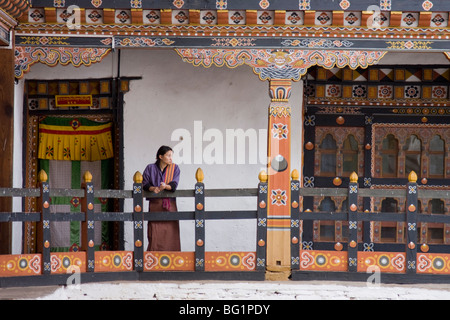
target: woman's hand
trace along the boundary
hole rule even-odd
[[[155,187],[151,186],[153,187],[149,187],[149,191],[152,192],[156,193],[156,194],[160,192],[161,192],[161,191],[160,187]]]

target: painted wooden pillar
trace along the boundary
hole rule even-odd
[[[40,222],[38,222],[38,230],[40,230],[37,241],[38,245],[38,250],[42,255],[42,274],[51,274],[51,264],[50,247],[51,242],[50,221],[51,214],[50,211],[50,193],[49,186],[48,177],[45,171],[41,170],[39,173],[40,196],[38,201],[41,214]]]
[[[143,246],[144,240],[144,225],[143,202],[143,176],[138,170],[133,177],[133,210],[134,232],[134,270],[138,272],[142,272],[143,270],[144,250]]]
[[[268,200],[267,223],[267,271],[289,271],[291,262],[290,233],[290,164],[291,107],[289,103],[289,99],[291,91],[291,79],[271,79],[269,85],[270,89],[269,92],[272,100],[269,107],[268,148]]]
[[[407,265],[406,274],[416,274],[417,238],[417,224],[418,202],[418,195],[417,174],[413,171],[411,171],[408,177],[407,189],[406,206],[407,239],[406,256],[406,261]]]
[[[82,212],[85,212],[85,220],[81,224],[82,231],[81,240],[81,249],[86,252],[87,265],[86,272],[95,272],[95,244],[94,240],[95,236],[94,204],[94,185],[92,181],[92,174],[88,171],[86,171],[83,177],[84,181],[81,186],[85,194],[83,198],[81,203],[82,207],[81,208]]]
[[[0,187],[5,188],[9,188],[13,187],[13,143],[14,121],[14,50],[10,49],[0,49],[0,59],[1,63],[0,74],[0,145],[0,168],[2,173],[0,176]],[[0,223],[0,254],[7,254],[11,253],[11,237],[12,231],[11,222]],[[12,198],[3,196],[0,200],[0,212],[12,212]]]

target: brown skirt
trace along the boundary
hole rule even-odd
[[[147,251],[181,251],[179,229],[179,221],[148,221],[148,246]],[[176,200],[172,197],[170,200],[170,209],[168,210],[162,207],[163,199],[151,199],[149,206],[149,212],[167,211],[172,212],[177,212]]]

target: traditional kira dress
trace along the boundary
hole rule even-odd
[[[148,240],[149,241],[147,251],[180,251],[179,220],[174,221],[148,221]],[[179,167],[175,164],[168,165],[162,172],[158,164],[154,163],[155,164],[149,164],[145,169],[143,175],[143,182],[144,190],[148,190],[150,186],[157,187],[163,182],[171,186],[173,192],[175,191],[179,183],[180,171]],[[177,211],[176,200],[175,198],[150,198],[149,201],[149,212],[155,212],[166,211],[175,212]]]

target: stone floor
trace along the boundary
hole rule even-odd
[[[383,284],[376,285],[358,282],[304,281],[300,282],[288,281],[263,281],[237,282],[231,281],[223,282],[219,281],[175,282],[168,281],[160,282],[140,282],[89,283],[80,285],[16,288],[0,288],[0,299],[27,300],[337,300],[450,300],[450,284],[391,285]]]

